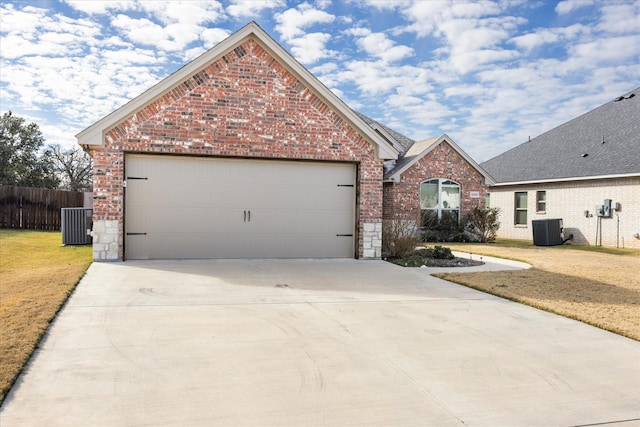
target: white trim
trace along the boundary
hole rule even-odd
[[[495,183],[490,186],[495,187],[511,186],[524,185],[536,184],[545,183],[566,182],[575,181],[584,181],[591,180],[610,179],[623,178],[636,177],[640,177],[640,173],[631,173],[627,174],[607,175],[594,176],[578,177],[561,178],[553,179],[547,179],[524,181],[517,181],[501,183]]]
[[[78,144],[82,146],[104,146],[104,132],[112,128],[136,112],[163,95],[185,80],[221,57],[238,45],[242,44],[246,38],[253,37],[277,60],[326,103],[338,114],[352,125],[366,138],[375,145],[377,159],[382,160],[389,160],[398,158],[398,152],[392,145],[379,135],[339,98],[325,86],[311,73],[297,61],[255,22],[251,22],[197,58],[187,64],[140,95],[76,135]]]
[[[486,185],[492,185],[495,183],[492,177],[476,162],[453,141],[447,134],[443,134],[426,147],[421,153],[415,155],[413,159],[399,169],[393,172],[388,178],[384,179],[384,182],[392,182],[399,183],[401,180],[401,175],[436,147],[443,142],[445,142],[451,146],[457,153],[475,169],[484,176]],[[414,145],[427,141],[426,139],[415,143]]]

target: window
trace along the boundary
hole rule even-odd
[[[539,213],[545,213],[546,211],[546,191],[537,191],[536,194],[536,211]]]
[[[445,179],[433,179],[423,182],[420,186],[420,205],[424,220],[429,218],[442,220],[443,218],[455,220],[456,223],[459,222],[460,200],[460,185],[453,181]]]
[[[488,209],[490,208],[490,193],[486,193],[485,198],[485,208]]]
[[[514,221],[515,225],[527,225],[527,192],[515,192],[515,217]]]

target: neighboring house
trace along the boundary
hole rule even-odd
[[[408,197],[397,192],[403,206],[418,205],[421,181],[450,179],[458,183],[462,210],[476,202],[484,202],[484,189],[478,180],[477,167],[446,135],[430,144],[417,143],[350,109],[256,24],[252,22],[158,84],[77,135],[78,142],[94,159],[94,259],[99,260],[167,258],[294,258],[315,257],[380,258],[382,245],[383,185],[406,186]],[[384,163],[401,157],[396,166],[385,174]],[[434,160],[434,170],[428,171],[429,158]]]
[[[595,109],[483,163],[482,167],[494,178],[495,184],[490,187],[490,205],[501,209],[501,226],[497,235],[504,238],[532,239],[532,220],[551,219],[562,219],[565,237],[574,236],[570,243],[640,248],[640,88],[637,88]],[[610,203],[612,208],[605,212],[601,208]]]

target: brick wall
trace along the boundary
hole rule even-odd
[[[94,167],[94,221],[118,221],[118,253],[94,254],[95,259],[123,259],[123,207],[124,153],[156,153],[284,159],[343,161],[358,163],[359,200],[358,205],[359,256],[364,257],[379,257],[379,247],[365,251],[364,241],[378,245],[368,231],[372,227],[364,225],[380,223],[382,214],[382,164],[374,159],[374,147],[266,51],[253,38],[248,40],[195,74],[105,133],[104,147],[93,149]],[[104,238],[111,241],[113,236]]]
[[[421,183],[433,178],[444,178],[452,180],[460,184],[461,188],[461,218],[477,206],[484,208],[485,202],[486,187],[484,177],[448,144],[444,142],[436,147],[402,174],[400,183],[384,183],[384,219],[390,219],[399,214],[405,217],[419,218],[420,206],[419,196]],[[480,197],[471,197],[471,192],[477,192]]]
[[[491,188],[490,205],[501,209],[500,220],[501,224],[497,237],[527,240],[533,241],[531,222],[533,220],[561,218],[567,235],[574,234],[574,238],[570,243],[595,245],[597,223],[598,219],[595,215],[595,206],[603,204],[604,199],[612,199],[613,203],[620,202],[621,210],[613,212],[612,218],[602,218],[599,225],[598,240],[602,237],[602,245],[640,249],[640,239],[634,236],[640,232],[640,178],[627,178],[623,179],[613,179],[541,184],[522,186],[496,187]],[[515,191],[527,191],[527,226],[514,226],[514,195]],[[536,212],[536,191],[546,191],[546,212]],[[585,211],[589,211],[589,216],[585,216]]]

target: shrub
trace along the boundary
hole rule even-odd
[[[455,258],[452,253],[450,248],[437,245],[433,247],[428,247],[417,249],[411,254],[419,256],[423,258],[438,259],[451,259]]]
[[[471,239],[466,234],[463,226],[458,223],[457,214],[452,212],[443,212],[442,218],[438,219],[435,211],[423,211],[421,222],[423,231],[422,236],[422,241],[427,242],[466,242]]]
[[[432,251],[432,255],[431,257],[435,259],[452,259],[455,257],[452,253],[450,248],[436,245],[433,249]]]
[[[383,256],[388,257],[405,257],[413,252],[420,241],[418,236],[419,224],[414,216],[395,214],[392,219],[383,220],[382,241],[382,246]]]
[[[498,219],[500,211],[498,208],[494,208],[482,209],[476,206],[465,218],[465,229],[479,241],[483,243],[487,243],[494,242],[500,225]]]

